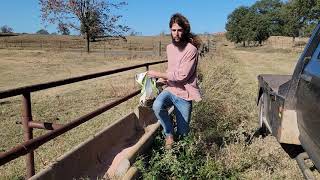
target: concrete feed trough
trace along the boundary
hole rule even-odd
[[[117,178],[131,179],[136,173],[136,169],[131,166],[137,156],[145,151],[150,145],[155,135],[156,131],[160,126],[152,110],[145,107],[138,107],[136,111],[120,119],[104,129],[93,137],[84,142],[65,154],[53,163],[47,168],[30,178],[33,179],[70,179],[87,178],[91,179],[110,178]]]

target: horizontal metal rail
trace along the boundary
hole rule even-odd
[[[122,103],[139,94],[141,90],[138,90],[120,99],[107,104],[99,108],[98,109],[72,121],[72,122],[68,123],[57,129],[53,130],[50,132],[46,134],[27,141],[17,146],[6,152],[0,154],[0,166],[18,157],[26,154],[36,149],[40,146],[54,138],[59,136],[64,133],[80,125],[85,122],[102,113]]]
[[[164,61],[159,61],[141,64],[127,67],[120,68],[112,70],[85,75],[61,80],[44,83],[27,86],[17,88],[3,91],[0,91],[0,99],[20,95],[27,92],[32,92],[46,89],[50,88],[64,85],[81,81],[87,80],[117,73],[126,71],[143,67],[149,67],[147,66],[163,63],[168,61],[166,60],[162,60]]]

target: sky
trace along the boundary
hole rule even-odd
[[[225,31],[225,25],[228,15],[236,8],[240,6],[250,6],[258,0],[125,0],[129,4],[116,12],[116,13],[122,15],[121,23],[127,25],[136,32],[146,36],[157,35],[163,32],[168,33],[169,29],[168,25],[171,15],[177,12],[181,13],[189,19],[191,26],[191,31],[195,33],[212,33]],[[41,21],[40,14],[40,6],[37,0],[3,0],[0,5],[0,26],[6,25],[13,28],[14,32],[21,33],[34,33],[41,29],[47,29],[49,33],[57,32],[56,25],[45,26]],[[77,32],[72,31],[75,35]]]

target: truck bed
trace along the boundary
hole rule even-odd
[[[289,83],[291,79],[292,75],[282,75],[266,74],[262,74],[258,76],[259,84],[259,86],[264,88],[268,90],[269,91],[282,95],[284,95],[288,88]]]

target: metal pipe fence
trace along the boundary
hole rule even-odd
[[[39,122],[33,121],[32,116],[31,97],[31,93],[37,91],[43,90],[60,86],[65,85],[96,78],[110,75],[135,69],[145,67],[147,71],[149,68],[149,66],[164,63],[168,60],[159,61],[146,63],[132,66],[115,69],[107,71],[90,74],[56,81],[46,83],[31,85],[3,91],[0,91],[0,99],[2,99],[19,95],[22,95],[23,105],[22,116],[22,120],[21,124],[23,125],[24,133],[24,142],[3,153],[0,153],[0,166],[5,164],[23,155],[26,155],[26,178],[32,177],[35,173],[34,154],[34,150],[38,148],[38,147],[55,138],[84,123],[106,111],[122,103],[139,94],[140,90],[135,91],[131,93],[124,97],[107,104],[99,108],[64,125],[44,122]],[[52,130],[50,132],[35,138],[33,138],[33,132],[32,132],[34,128]]]

